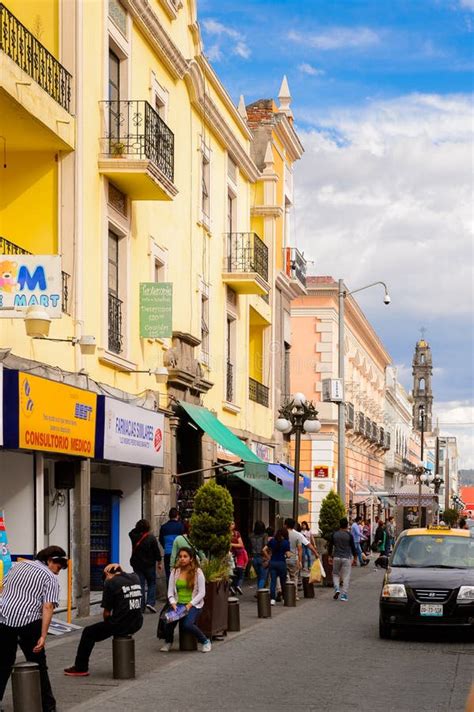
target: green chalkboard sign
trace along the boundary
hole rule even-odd
[[[140,338],[164,338],[172,336],[172,283],[168,282],[148,282],[146,283],[140,283]]]

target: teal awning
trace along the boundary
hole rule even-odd
[[[264,495],[272,499],[281,503],[292,503],[293,499],[293,493],[286,489],[274,481],[266,477],[267,478],[249,476],[247,470],[238,466],[229,465],[224,468],[226,472],[238,478],[246,484],[255,489]],[[303,498],[299,497],[300,506],[308,502]]]
[[[250,463],[263,464],[266,471],[267,465],[254,453],[228,428],[206,408],[180,401],[179,404],[187,413],[197,425],[225,449],[240,457],[244,461]]]

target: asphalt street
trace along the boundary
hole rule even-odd
[[[90,678],[67,679],[60,674],[64,665],[71,663],[77,639],[58,641],[47,649],[53,687],[58,700],[58,712],[88,712],[132,709],[136,712],[152,710],[172,710],[176,712],[219,712],[226,709],[235,712],[287,712],[293,710],[336,712],[377,709],[389,712],[464,712],[467,694],[474,679],[474,645],[471,638],[457,634],[440,633],[399,636],[390,641],[378,640],[378,597],[383,573],[370,567],[354,570],[349,602],[333,601],[330,589],[317,589],[316,598],[299,602],[297,608],[276,607],[272,619],[258,620],[252,590],[247,590],[241,605],[242,631],[214,644],[211,654],[172,652],[168,654],[158,653],[159,643],[154,636],[157,616],[147,616],[144,628],[137,636],[137,679],[129,682],[114,681],[111,675],[110,642],[101,644],[93,654]]]

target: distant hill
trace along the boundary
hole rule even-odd
[[[474,485],[474,469],[469,469],[465,470],[460,470],[459,472],[459,476],[460,484],[463,485]]]

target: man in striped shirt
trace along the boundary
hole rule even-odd
[[[0,607],[0,711],[2,708],[1,701],[16,658],[17,646],[19,644],[27,660],[38,664],[40,673],[42,704],[43,712],[56,712],[56,702],[52,692],[47,669],[46,656],[44,648],[47,634],[54,610],[59,604],[59,583],[57,577],[61,569],[66,569],[68,564],[66,552],[58,546],[49,546],[38,553],[35,560],[16,563],[5,577]]]

